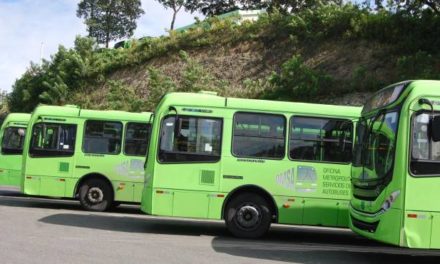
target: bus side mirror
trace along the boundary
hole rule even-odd
[[[180,119],[177,109],[173,106],[169,106],[169,111],[173,111],[177,114],[175,115],[174,130],[174,134],[175,136],[180,134],[181,127],[180,126]]]
[[[436,115],[438,116],[434,116],[431,121],[431,135],[432,141],[437,142],[439,142],[440,140],[440,116]]]

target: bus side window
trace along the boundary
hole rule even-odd
[[[83,153],[106,154],[119,154],[121,150],[122,140],[122,129],[123,125],[119,122],[104,121],[92,120],[87,120],[85,124],[85,132],[83,142]]]
[[[222,120],[218,118],[205,117],[181,116],[176,120],[176,116],[168,116],[162,121],[159,155],[159,160],[164,163],[171,162],[216,162],[220,160],[222,132]]]
[[[353,128],[352,122],[348,120],[326,118],[304,117],[291,117],[290,144],[290,150],[289,154],[291,159],[313,161],[338,162],[347,162],[351,161]]]
[[[142,123],[134,123],[131,122],[127,123],[125,137],[124,152],[126,155],[135,156],[145,156],[147,151],[150,129],[151,128],[150,124]]]
[[[411,164],[410,168],[412,173],[414,176],[421,175],[440,175],[440,142],[434,142],[429,132],[430,119],[430,114],[424,112],[415,115],[412,122],[412,133],[411,160]]]
[[[76,130],[77,126],[72,124],[39,123],[33,126],[33,130],[29,152],[33,157],[44,157],[67,156],[71,156],[74,154],[74,150],[76,137]]]
[[[282,159],[285,155],[285,134],[286,120],[283,115],[268,114],[250,113],[239,112],[234,115],[232,154],[237,157],[261,158],[276,159]]]

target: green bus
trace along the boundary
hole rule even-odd
[[[49,106],[43,105],[37,107],[31,116],[23,150],[23,173],[22,192],[28,195],[67,198],[77,198],[84,209],[94,211],[104,211],[123,202],[140,202],[144,178],[144,165],[148,142],[150,126],[149,122],[151,113],[132,113],[120,111],[107,111],[87,110],[74,106]]]
[[[20,113],[9,113],[3,123],[0,130],[0,186],[11,186],[19,188],[21,183],[22,156],[24,140],[25,139],[26,129],[30,118],[30,114]]]
[[[145,185],[142,197],[141,208],[146,214],[207,219],[224,219],[229,230],[235,236],[252,238],[264,235],[272,223],[331,226],[336,227],[348,227],[348,205],[350,197],[350,177],[354,129],[362,108],[356,107],[227,98],[208,93],[170,93],[165,95],[155,109],[145,174]]]
[[[391,85],[374,94],[363,107],[362,114],[358,123],[352,171],[352,197],[350,205],[350,228],[357,233],[370,238],[402,247],[419,248],[440,248],[440,114],[440,81],[421,81],[407,81]]]

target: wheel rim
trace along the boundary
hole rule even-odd
[[[100,188],[96,187],[93,187],[89,189],[87,195],[89,201],[94,204],[100,203],[102,202],[104,198],[104,194],[102,190]]]
[[[238,209],[236,216],[236,220],[241,229],[247,230],[251,230],[256,228],[260,225],[262,216],[260,211],[258,207],[256,205],[250,204],[245,204]]]

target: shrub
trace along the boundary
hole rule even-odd
[[[145,102],[138,97],[135,92],[133,88],[124,85],[119,81],[108,81],[109,88],[109,92],[107,95],[107,103],[105,107],[107,109],[112,109],[126,111],[130,111],[137,112],[142,111],[145,106]]]
[[[333,81],[331,77],[318,71],[312,69],[304,64],[300,56],[294,56],[282,65],[280,73],[274,73],[269,77],[268,81],[273,88],[265,94],[263,98],[279,100],[290,100],[309,101],[314,97],[318,95],[318,92],[327,90],[327,93],[332,87],[332,83]]]
[[[397,68],[397,74],[401,80],[408,79],[440,79],[440,64],[438,56],[434,56],[424,51],[419,51],[413,55],[403,56],[398,59],[396,64]]]

